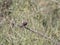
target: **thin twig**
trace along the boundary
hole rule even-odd
[[[28,30],[41,36],[46,39],[50,40],[52,42],[56,45],[58,45],[58,41],[54,40],[56,39],[50,38],[46,35],[42,33],[35,30],[29,28],[25,26],[23,27]]]
[[[32,32],[37,34],[50,41],[53,43],[55,44],[53,45],[58,45],[59,42],[52,38],[53,37],[50,38],[46,35],[41,32],[39,32],[36,30],[31,29],[27,27],[26,26],[26,25],[21,27],[21,25],[18,25],[19,27],[24,28]],[[22,25],[23,25],[23,24],[22,23]]]

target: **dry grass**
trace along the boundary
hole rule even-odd
[[[56,0],[51,1],[53,0],[0,0],[0,45],[60,45],[59,41],[60,43],[60,4],[59,0],[55,1]],[[27,21],[28,24],[27,25],[24,29],[24,27],[22,28],[18,26],[21,25],[23,21]]]

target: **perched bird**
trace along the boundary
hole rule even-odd
[[[27,22],[25,21],[21,23],[23,24],[20,25],[20,27],[25,27],[27,24]]]

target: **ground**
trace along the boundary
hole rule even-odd
[[[0,0],[0,45],[60,45],[59,41],[60,43],[60,1],[59,0],[55,1],[57,0]],[[19,27],[21,26],[23,22],[27,22],[27,23],[26,27]]]

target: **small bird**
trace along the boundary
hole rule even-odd
[[[27,22],[25,21],[21,23],[23,24],[20,25],[20,27],[25,27],[27,24]]]

